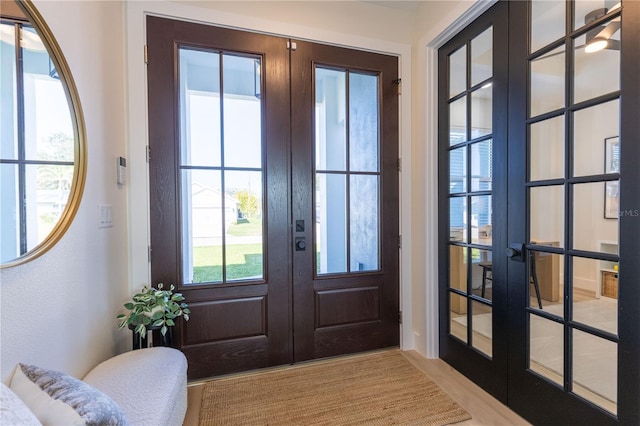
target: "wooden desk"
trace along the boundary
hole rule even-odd
[[[450,287],[466,292],[467,288],[467,268],[464,262],[464,251],[467,247],[455,246],[451,245],[450,248]],[[456,314],[465,314],[467,311],[467,302],[466,298],[454,293],[450,293],[450,307]]]

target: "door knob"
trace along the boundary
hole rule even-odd
[[[510,247],[505,250],[505,252],[506,256],[510,258],[515,258],[513,257],[521,256],[521,252],[514,248]]]
[[[302,237],[297,237],[295,240],[295,250],[298,251],[304,251],[306,248],[306,243],[304,238]]]
[[[505,249],[505,255],[511,260],[515,261],[524,262],[524,258],[523,254],[524,248],[524,244],[520,243],[512,243],[509,247]]]

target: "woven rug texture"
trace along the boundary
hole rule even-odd
[[[392,350],[252,374],[211,380],[205,384],[200,413],[200,426],[219,425],[419,425],[437,426],[451,424],[470,419],[470,415],[402,355],[399,350]]]

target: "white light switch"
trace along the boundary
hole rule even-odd
[[[112,205],[98,205],[98,228],[107,228],[113,226],[112,219]]]

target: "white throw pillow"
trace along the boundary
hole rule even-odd
[[[33,413],[29,409],[7,386],[0,382],[1,391],[0,400],[0,424],[4,425],[21,426],[40,426],[41,424]]]
[[[128,423],[119,406],[108,396],[80,380],[60,372],[43,369],[35,366],[19,364],[13,377],[10,386],[13,391],[31,410],[44,426],[55,425],[65,426],[74,425],[127,425]]]

